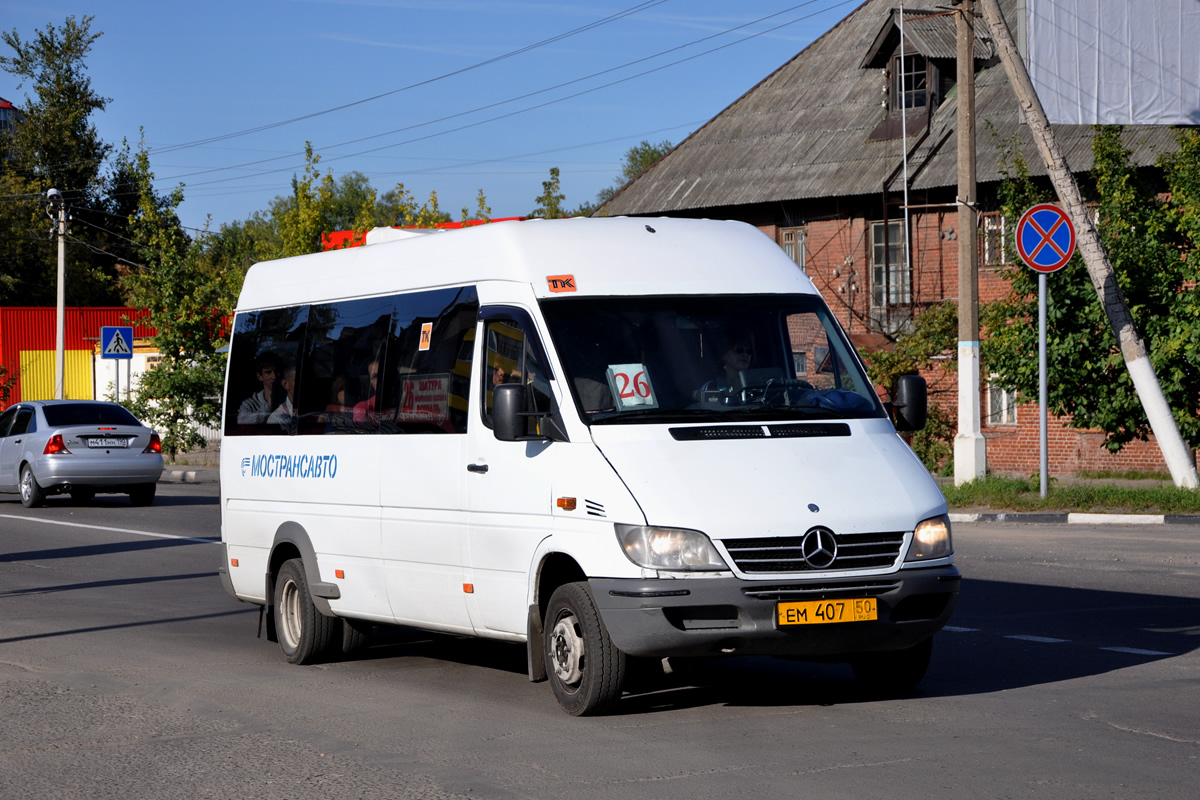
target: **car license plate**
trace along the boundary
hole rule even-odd
[[[87,440],[89,448],[128,448],[128,438],[102,437],[92,437]]]
[[[877,619],[877,604],[874,598],[792,602],[781,602],[777,604],[777,620],[779,626],[813,624],[872,621]]]

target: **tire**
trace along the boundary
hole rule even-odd
[[[44,501],[46,494],[35,478],[29,465],[25,465],[21,468],[19,489],[22,503],[26,508],[34,508],[40,506]]]
[[[77,505],[85,505],[91,502],[96,495],[96,491],[91,488],[79,487],[71,489],[70,494],[73,503]]]
[[[131,488],[129,494],[132,505],[137,506],[148,506],[152,504],[155,497],[157,484],[152,483],[140,484]]]
[[[906,692],[914,688],[924,678],[930,662],[932,650],[932,637],[904,650],[869,654],[859,657],[850,663],[857,679],[870,691],[882,694],[896,694]]]
[[[340,649],[340,655],[351,656],[366,648],[373,626],[371,622],[355,619],[343,618],[339,620],[341,624]]]
[[[609,713],[620,699],[626,670],[626,657],[612,642],[602,622],[589,588],[585,583],[578,582],[561,585],[550,598],[543,629],[547,676],[557,700],[566,712],[576,717]]]
[[[299,664],[313,663],[329,653],[337,627],[335,618],[327,617],[318,611],[312,601],[302,560],[298,558],[286,561],[280,569],[275,581],[273,612],[278,640],[285,659],[290,663]]]

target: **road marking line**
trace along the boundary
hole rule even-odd
[[[980,629],[964,627],[944,626],[942,630],[948,632],[958,633],[973,632],[978,632]]]
[[[218,544],[219,540],[183,536],[119,528],[53,520],[42,519],[34,517],[0,514],[0,518],[4,518],[32,522],[90,529],[100,531],[112,532],[150,537],[209,544]]]
[[[1171,656],[1175,653],[1135,648],[1121,647],[1102,647],[1098,649],[1113,652],[1136,655],[1153,656]]]
[[[1004,638],[1040,643],[1063,643],[1071,641],[1069,640],[1056,638],[1027,635],[1009,635]]]

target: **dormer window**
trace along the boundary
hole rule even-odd
[[[929,66],[926,58],[918,54],[905,54],[902,59],[898,54],[893,61],[893,69],[894,83],[891,100],[891,107],[896,110],[927,110],[931,104],[928,91],[930,83]]]

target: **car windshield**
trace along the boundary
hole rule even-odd
[[[588,425],[639,422],[789,420],[882,417],[885,413],[857,358],[822,299],[811,295],[712,295],[549,299],[542,302],[543,314],[579,410]]]
[[[137,425],[141,424],[131,413],[121,406],[109,403],[72,403],[43,406],[43,411],[47,424],[52,427],[64,427],[84,425]]]

